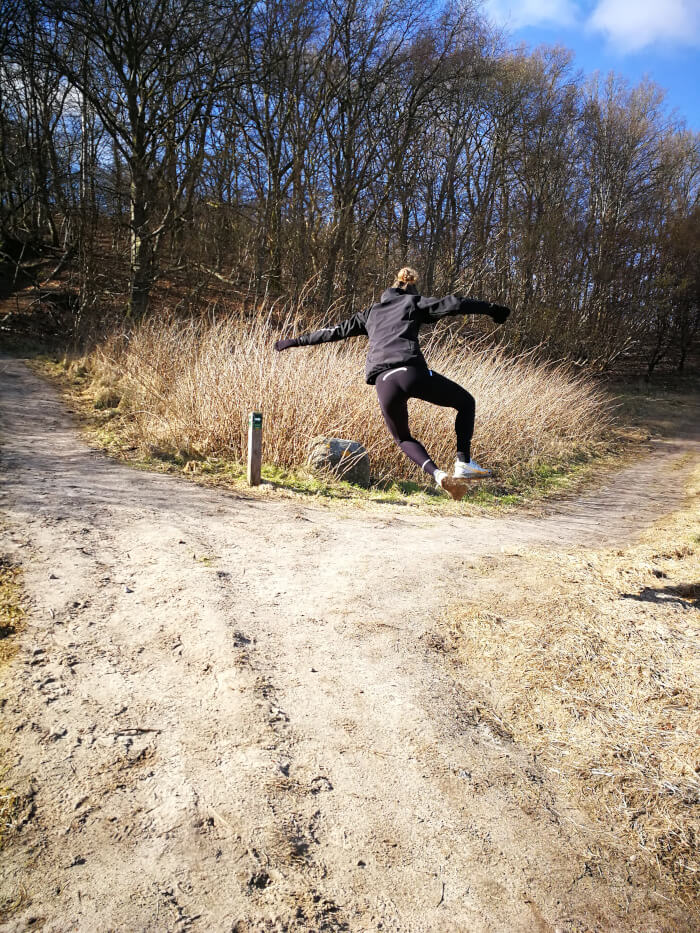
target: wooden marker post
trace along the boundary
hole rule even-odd
[[[247,480],[249,485],[256,486],[260,484],[261,480],[262,438],[262,413],[258,412],[251,412],[249,416],[248,448]]]

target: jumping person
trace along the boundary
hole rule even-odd
[[[389,431],[402,451],[454,499],[462,499],[468,481],[488,476],[491,472],[478,465],[471,457],[470,448],[474,425],[475,401],[471,394],[459,385],[429,369],[419,347],[418,334],[421,325],[455,314],[487,314],[499,325],[511,314],[507,307],[452,295],[437,299],[421,297],[417,289],[418,273],[406,266],[399,271],[393,285],[382,294],[380,302],[336,325],[289,339],[278,340],[274,345],[277,351],[335,341],[364,334],[370,338],[365,374],[367,383],[376,385],[380,407]],[[414,397],[439,406],[456,408],[457,453],[454,471],[451,476],[438,468],[421,443],[411,435],[408,421],[407,400]]]

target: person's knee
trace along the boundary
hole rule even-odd
[[[412,438],[409,431],[404,431],[395,425],[386,424],[395,443],[399,445],[408,441],[412,440]]]
[[[394,441],[399,445],[405,442],[413,440],[409,427],[404,418],[393,418],[385,416],[385,422]]]
[[[458,409],[459,411],[469,415],[473,415],[475,411],[475,399],[470,393],[464,390],[459,399]]]

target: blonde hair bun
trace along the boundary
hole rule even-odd
[[[402,287],[409,284],[415,284],[418,280],[418,272],[414,269],[410,267],[403,267],[397,274],[393,287],[396,288]]]

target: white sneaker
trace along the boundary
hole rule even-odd
[[[435,478],[436,484],[450,495],[452,499],[458,501],[462,499],[466,493],[468,488],[468,481],[463,478],[453,477],[441,471],[437,471]]]
[[[461,461],[456,461],[453,478],[473,480],[485,478],[491,475],[491,471],[480,466],[472,458],[468,463]]]

